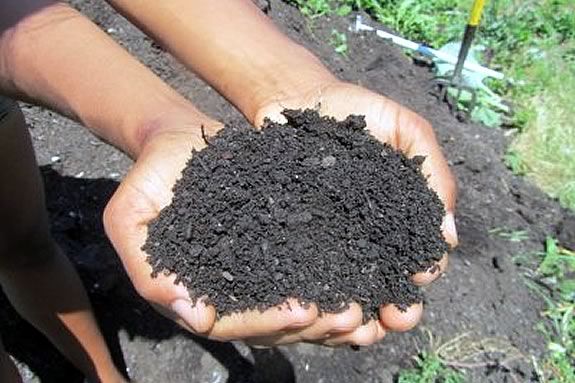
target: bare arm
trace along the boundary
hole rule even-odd
[[[334,77],[313,54],[281,33],[265,15],[249,0],[218,1],[208,0],[107,0],[118,10],[163,45],[189,68],[201,76],[237,107],[254,124],[257,111],[273,101],[295,97],[322,84],[335,81]]]
[[[47,106],[61,113],[80,121],[101,137],[133,156],[137,156],[148,134],[155,129],[155,123],[164,115],[181,109],[189,116],[197,116],[199,122],[207,118],[197,111],[182,97],[131,56],[89,20],[67,5],[53,1],[39,0],[35,1],[3,0],[3,7],[9,11],[0,13],[0,92]]]

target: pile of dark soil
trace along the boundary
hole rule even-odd
[[[341,122],[320,115],[315,111],[286,111],[287,124],[268,123],[263,130],[227,127],[203,150],[194,154],[174,188],[174,199],[149,226],[149,236],[144,248],[155,273],[166,271],[173,272],[193,292],[194,298],[206,295],[220,315],[256,308],[262,310],[281,303],[288,297],[298,297],[303,303],[315,302],[321,311],[338,312],[354,301],[362,305],[365,319],[375,316],[380,304],[393,303],[402,308],[421,300],[420,291],[408,279],[414,273],[426,270],[448,250],[439,229],[445,211],[437,195],[429,189],[419,169],[424,157],[410,159],[368,134],[363,117],[351,116]]]

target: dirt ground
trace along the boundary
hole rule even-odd
[[[342,78],[377,91],[417,111],[432,122],[458,181],[460,190],[457,217],[460,245],[452,255],[449,273],[426,290],[426,314],[419,329],[405,334],[389,334],[382,343],[356,351],[346,348],[334,349],[302,344],[267,350],[252,350],[239,343],[216,343],[186,334],[158,315],[134,292],[103,232],[101,216],[105,204],[130,166],[130,160],[118,151],[99,141],[75,123],[37,107],[24,106],[46,183],[48,205],[52,217],[54,234],[80,271],[117,361],[138,382],[211,382],[392,382],[400,369],[412,366],[411,357],[429,344],[428,331],[433,334],[435,344],[469,331],[471,335],[454,355],[461,359],[472,340],[496,338],[478,366],[465,372],[470,382],[534,381],[529,362],[531,356],[540,357],[545,349],[545,341],[534,328],[544,304],[524,286],[523,270],[513,262],[513,256],[541,250],[546,235],[558,236],[565,246],[575,248],[575,218],[526,180],[513,176],[501,162],[507,140],[502,131],[456,121],[429,91],[429,68],[417,66],[396,48],[372,36],[348,33],[348,57],[337,55],[328,43],[332,30],[345,31],[353,17],[316,20],[311,24],[294,8],[276,0],[271,0],[266,8],[269,14],[286,33],[312,50]],[[207,85],[186,71],[166,53],[102,2],[74,0],[74,4],[149,67],[203,110],[226,123],[242,117]],[[41,336],[15,314],[4,297],[0,297],[0,328],[6,347],[19,362],[26,382],[82,382],[81,378]],[[495,228],[527,231],[529,238],[521,242],[511,242],[488,233]]]

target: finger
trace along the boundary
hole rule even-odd
[[[262,312],[254,310],[224,316],[218,320],[207,334],[209,338],[220,340],[227,340],[242,339],[269,335],[281,331],[285,331],[286,328],[301,327],[309,325],[317,319],[318,312],[314,305],[309,305],[309,307],[304,307],[295,299],[289,298],[287,302],[279,306],[268,309]]]
[[[355,330],[351,332],[342,334],[334,335],[331,336],[322,343],[329,346],[337,346],[346,344],[350,345],[367,346],[375,343],[381,340],[385,337],[386,331],[378,320],[371,320],[371,321],[359,327]]]
[[[402,332],[410,330],[418,324],[422,316],[423,310],[423,305],[420,303],[409,306],[406,311],[402,311],[393,304],[384,305],[380,307],[380,319],[382,326],[386,329],[391,331]]]
[[[152,307],[158,312],[170,320],[176,322],[179,326],[192,333],[202,335],[208,332],[215,322],[216,316],[215,309],[211,306],[207,306],[201,314],[197,314],[203,319],[195,320],[190,318],[189,314],[186,314],[185,307],[183,310],[176,307],[176,305],[168,306],[164,306],[153,302],[149,302]],[[192,301],[183,301],[182,307],[184,305],[194,308]],[[181,318],[183,317],[188,318],[184,320]]]
[[[446,252],[438,262],[434,264],[431,268],[424,272],[414,274],[411,279],[414,284],[418,286],[423,286],[429,284],[434,281],[442,275],[446,271],[448,264],[448,256]]]
[[[195,303],[188,299],[179,298],[175,300],[169,305],[165,305],[153,302],[149,302],[154,309],[167,318],[179,324],[180,326],[189,331],[196,334],[204,334],[209,331],[215,322],[216,316],[215,308],[213,306],[207,305],[203,299],[200,299]]]
[[[178,299],[171,303],[170,308],[177,316],[181,320],[187,325],[192,328],[194,333],[201,334],[208,332],[213,326],[215,322],[216,316],[215,308],[206,304],[203,300],[198,300],[194,303],[188,300]]]
[[[446,241],[451,247],[451,248],[455,248],[458,244],[458,238],[456,226],[455,219],[453,212],[448,212],[445,216],[443,220],[441,228],[442,228],[442,232]]]
[[[351,303],[349,308],[345,311],[341,313],[323,313],[316,319],[314,323],[306,327],[296,330],[287,331],[272,337],[254,338],[249,340],[250,344],[272,345],[289,344],[304,341],[321,341],[333,334],[346,333],[354,330],[361,325],[363,316],[361,307],[355,303]]]
[[[303,340],[311,340],[325,337],[328,334],[338,333],[352,331],[361,325],[363,316],[362,307],[353,301],[345,311],[338,313],[322,313],[313,325],[297,331]]]

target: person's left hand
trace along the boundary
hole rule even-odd
[[[253,119],[256,126],[263,126],[265,117],[280,122],[286,121],[281,112],[286,108],[294,109],[319,108],[320,114],[334,117],[339,120],[343,120],[350,114],[365,116],[368,131],[378,140],[388,143],[410,157],[418,155],[427,157],[422,166],[422,171],[427,178],[429,185],[438,195],[444,204],[446,212],[443,222],[442,228],[445,239],[453,248],[458,244],[454,218],[456,194],[456,183],[438,144],[431,125],[421,116],[389,99],[359,86],[339,81],[335,81],[311,89],[299,97],[274,100],[260,108]],[[329,345],[349,344],[368,345],[381,339],[387,331],[406,331],[415,326],[422,316],[422,304],[414,304],[403,313],[393,305],[385,305],[380,308],[379,321],[373,320],[350,332],[332,335],[320,342]],[[284,334],[280,337],[252,339],[258,344],[289,343],[308,340],[322,325],[321,317],[311,326]],[[446,253],[441,261],[427,272],[418,273],[411,278],[416,285],[425,285],[431,283],[445,271],[448,262]]]

